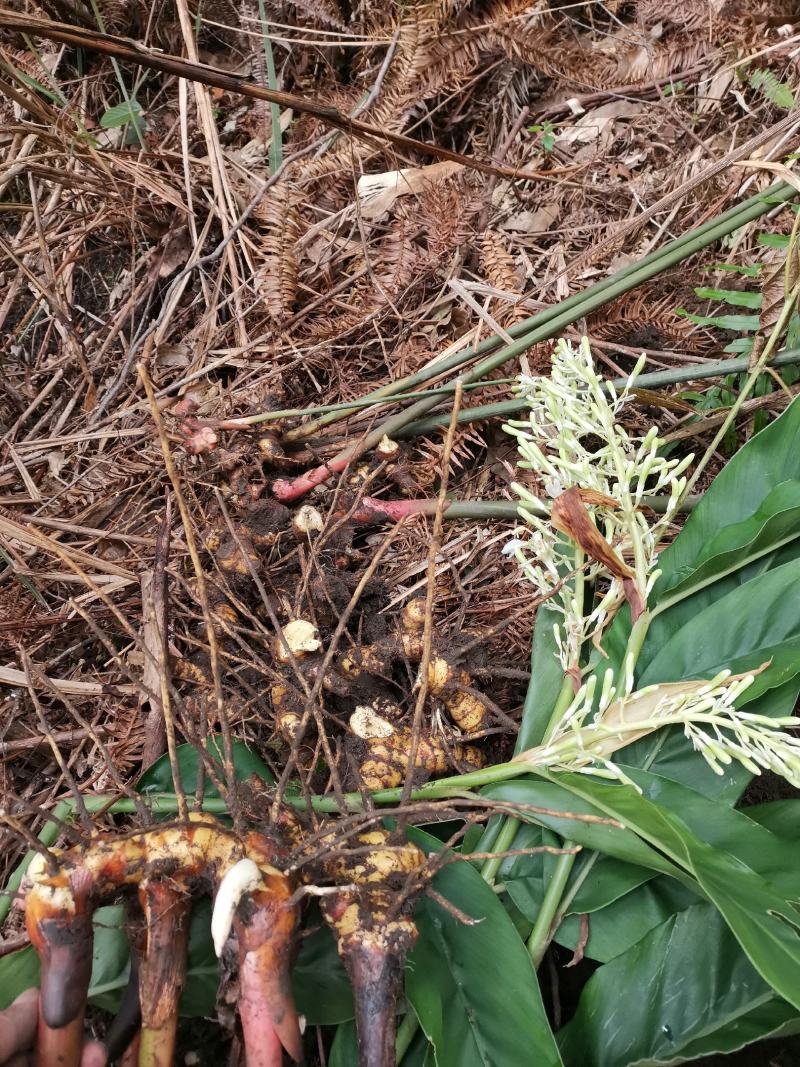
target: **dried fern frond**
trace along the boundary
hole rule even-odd
[[[421,225],[426,236],[429,256],[432,260],[441,261],[468,242],[474,234],[474,219],[480,207],[477,198],[471,194],[467,179],[462,176],[456,176],[430,186],[420,195],[414,214],[415,220]]]
[[[263,263],[257,274],[256,281],[257,289],[271,317],[279,322],[290,315],[295,300],[297,288],[297,272],[296,245],[300,231],[300,218],[295,194],[286,181],[275,186],[262,201],[255,213],[266,231],[262,238]]]
[[[307,18],[310,25],[317,24],[343,30],[346,29],[346,21],[340,5],[336,0],[292,0],[291,6],[299,15],[304,26]]]
[[[503,238],[497,231],[487,230],[482,234],[480,260],[487,281],[492,287],[514,295],[521,295],[518,277],[513,258],[505,245]],[[502,325],[520,321],[528,316],[529,312],[520,306],[499,299],[493,309],[493,313]]]
[[[419,269],[420,263],[420,254],[413,241],[415,228],[406,217],[399,217],[393,223],[382,243],[377,261],[381,264],[381,270],[376,276],[383,292],[378,295],[381,301],[395,296],[403,292],[412,282]]]
[[[708,331],[700,330],[690,322],[676,315],[676,298],[659,296],[662,290],[660,285],[657,290],[651,287],[624,295],[599,313],[590,317],[587,323],[589,334],[600,340],[615,341],[632,346],[643,345],[647,347],[674,347],[682,350],[694,352],[706,349],[715,342]]]

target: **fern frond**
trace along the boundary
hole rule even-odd
[[[256,276],[256,287],[271,317],[279,322],[290,314],[296,296],[297,276],[296,244],[300,231],[300,219],[294,192],[285,181],[277,185],[266,195],[254,214],[265,230],[261,244],[263,263]]]

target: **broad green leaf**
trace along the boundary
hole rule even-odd
[[[292,985],[298,1012],[304,1015],[309,1025],[331,1025],[349,1020],[353,1015],[351,986],[337,952],[332,935],[327,927],[318,927],[313,933],[300,938],[298,954],[292,970]],[[218,965],[210,935],[211,902],[206,899],[196,902],[193,912],[187,961],[187,980],[181,1003],[181,1014],[199,1017],[213,1014],[219,979]]]
[[[678,1063],[704,1053],[732,1051],[755,1039],[767,1036],[798,1016],[793,1007],[776,997],[751,965],[717,911],[708,903],[698,903],[670,917],[630,949],[597,970],[584,988],[575,1017],[557,1036],[567,1067],[626,1067]]]
[[[99,123],[102,129],[110,129],[131,124],[142,130],[144,129],[144,116],[142,108],[138,101],[134,99],[129,99],[107,109],[100,118]]]
[[[406,993],[434,1050],[437,1067],[489,1067],[496,1064],[521,1064],[534,1062],[543,1067],[559,1067],[561,1062],[543,1007],[536,974],[527,951],[497,896],[469,862],[447,864],[435,876],[433,886],[456,908],[480,922],[470,926],[463,923],[429,897],[423,895],[414,914],[420,935],[407,963]],[[434,849],[440,844],[430,837],[411,831],[414,840]]]
[[[0,1010],[5,1009],[25,990],[38,985],[40,972],[38,956],[33,948],[29,946],[0,957]]]
[[[234,769],[237,779],[242,781],[254,775],[273,785],[274,777],[264,762],[249,746],[237,739],[232,739],[232,749]],[[166,753],[149,767],[138,780],[137,786],[138,792],[175,792],[169,757]],[[187,743],[179,746],[176,753],[183,788],[188,797],[196,789],[200,759],[194,744]],[[216,773],[224,780],[222,765],[224,748],[221,736],[216,735],[209,738],[206,743],[207,750],[216,764]],[[216,797],[220,795],[206,774],[205,781],[205,797]]]
[[[778,993],[796,1006],[800,1006],[800,908],[794,903],[800,894],[782,891],[735,855],[713,847],[695,834],[681,817],[668,809],[661,801],[654,802],[631,786],[597,781],[587,776],[567,774],[558,776],[558,782],[579,798],[588,800],[607,815],[615,817],[693,876],[704,893],[720,911],[755,968]],[[630,769],[631,778],[640,784],[647,779],[642,772]]]
[[[89,995],[90,1004],[111,1012],[116,1011],[122,992],[128,984],[130,970],[129,961],[129,945],[125,927],[125,909],[121,904],[97,909],[93,917],[94,936],[93,947],[93,964]]]
[[[768,1038],[775,1039],[800,1033],[800,1018],[791,1005],[775,996],[767,1001],[729,1021],[722,1030],[701,1037],[688,1043],[683,1051],[684,1058],[688,1060],[713,1054],[734,1052],[754,1042]]]
[[[660,576],[654,589],[650,605],[657,605],[667,592],[684,584],[704,558],[709,544],[728,528],[751,519],[761,508],[774,489],[783,483],[800,480],[800,404],[796,399],[780,417],[746,443],[716,477],[691,514],[677,538],[659,557]]]
[[[429,1064],[434,1067],[435,1063],[435,1054],[424,1033],[420,1028],[415,1036],[402,1059],[400,1067],[425,1067]],[[356,1061],[352,1061],[354,1066]]]
[[[292,978],[295,1000],[298,1012],[304,1015],[309,1025],[333,1025],[353,1018],[353,1001],[351,984],[338,954],[333,936],[329,928],[320,922],[314,931],[301,938],[299,952],[293,967]],[[313,925],[313,918],[309,918],[309,926]]]
[[[800,480],[793,479],[778,484],[770,490],[752,514],[743,520],[722,527],[706,541],[696,557],[692,569],[684,578],[671,581],[668,596],[663,584],[659,583],[658,599],[671,599],[740,567],[792,541],[799,540],[798,549],[800,554]]]
[[[773,248],[786,249],[789,247],[790,239],[788,235],[764,232],[758,234],[757,240],[760,245]]]
[[[800,799],[781,799],[747,807],[743,809],[744,814],[751,820],[768,829],[775,835],[793,843],[797,842],[800,837]]]
[[[585,914],[595,912],[630,894],[631,890],[649,881],[653,876],[652,872],[640,866],[595,853],[586,857],[587,863],[591,857],[591,866],[586,874],[580,867],[576,873],[581,879],[580,886],[571,900],[567,914]]]
[[[497,881],[503,883],[510,899],[522,915],[530,922],[534,921],[542,902],[544,887],[549,879],[554,864],[558,857],[546,852],[532,852],[526,855],[505,858],[498,870]],[[562,841],[556,834],[536,824],[521,822],[511,846],[514,850],[538,848],[542,846],[560,847]]]
[[[753,348],[753,338],[749,336],[744,336],[735,339],[727,344],[723,350],[724,353],[745,354],[749,354]]]
[[[797,607],[800,590],[800,557],[778,568],[769,571],[734,589],[694,616],[658,649],[637,681],[639,689],[653,683],[694,678],[711,678],[724,668],[740,674],[769,664],[743,696],[742,703],[749,702],[768,690],[789,681],[800,672],[800,612]]]
[[[355,1067],[359,1062],[359,1053],[355,1022],[348,1021],[340,1024],[337,1028],[331,1047],[327,1062],[328,1067]]]
[[[629,863],[585,849],[576,858],[564,896],[568,915],[581,915],[599,911],[654,877],[655,873],[642,866]],[[498,878],[516,907],[530,923],[536,920],[557,856],[547,853],[516,857],[505,870],[502,866]],[[523,824],[526,829],[538,833],[541,843],[558,846],[561,842],[557,836],[539,827]],[[513,848],[530,847],[518,835]]]
[[[531,661],[531,679],[529,691],[525,702],[525,710],[516,741],[515,752],[520,752],[540,744],[562,686],[564,675],[557,653],[553,627],[560,615],[544,603],[538,610],[534,627]]]
[[[636,888],[607,906],[588,915],[588,940],[583,953],[589,958],[605,963],[626,951],[664,921],[698,902],[698,895],[671,878],[660,876]],[[555,940],[561,945],[574,951],[578,945],[581,932],[579,914],[573,914],[564,920],[555,934]]]
[[[762,269],[762,264],[758,263],[750,265],[737,265],[721,263],[717,263],[713,265],[713,270],[717,270],[740,274],[749,277],[757,277],[760,273]]]
[[[699,298],[725,302],[730,305],[744,307],[751,309],[760,309],[762,302],[762,293],[758,291],[754,292],[701,287],[695,289],[695,293]]]
[[[119,993],[128,983],[128,945],[124,927],[124,910],[120,905],[97,908],[93,917],[94,933],[92,976],[89,991],[90,1002],[96,1006],[114,1010],[119,1000]],[[4,1009],[24,990],[38,985],[40,970],[38,956],[31,946],[0,958],[0,1010]]]

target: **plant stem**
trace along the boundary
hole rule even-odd
[[[519,828],[519,821],[512,817],[507,817],[503,823],[497,838],[492,847],[492,852],[503,853],[511,848]],[[491,885],[494,881],[504,857],[500,854],[485,861],[481,869],[481,876]]]
[[[411,1043],[419,1028],[419,1022],[414,1011],[409,1009],[400,1023],[397,1029],[395,1042],[396,1058],[396,1064],[400,1064]]]
[[[575,695],[573,679],[568,675],[563,678],[562,685],[542,739],[542,744],[546,743],[552,734],[555,728],[572,701]]]
[[[270,106],[271,126],[271,135],[269,153],[270,174],[275,174],[282,164],[283,157],[282,148],[282,135],[280,121],[280,109],[278,103],[272,102]],[[259,19],[261,24],[268,88],[274,91],[278,89],[273,49],[268,29],[268,23],[264,0],[258,0]]]
[[[0,926],[4,921],[11,908],[15,896],[18,891],[25,873],[30,862],[37,853],[30,849],[10,877],[3,892],[0,896]],[[61,831],[60,823],[67,819],[75,811],[75,803],[71,800],[62,800],[56,807],[53,813],[55,821],[48,821],[37,836],[40,842],[46,847],[52,846],[58,838]],[[92,810],[91,798],[86,798],[87,809]]]
[[[508,333],[518,340],[502,349],[496,356],[479,364],[464,376],[465,383],[478,379],[539,341],[551,338],[589,312],[612,300],[770,210],[775,203],[785,202],[797,197],[797,190],[786,183],[780,182],[763,192],[736,205],[727,211],[621,271],[508,328]],[[373,402],[409,389],[462,365],[479,355],[496,348],[502,339],[497,335],[493,335],[474,347],[456,352],[431,364],[419,371],[374,390],[364,398]],[[298,439],[311,435],[323,426],[346,416],[346,410],[319,418],[290,433],[287,438]],[[435,398],[418,402],[409,421],[426,412],[435,402]]]
[[[534,965],[537,969],[550,942],[554,918],[566,888],[576,857],[576,852],[559,856],[527,944]],[[571,847],[572,842],[564,841],[564,847]]]
[[[758,359],[739,392],[734,403],[686,485],[683,495],[687,495],[694,486],[711,457],[735,420],[742,405],[752,391],[769,358],[770,354],[785,331],[800,295],[800,282],[798,282],[786,297],[780,314]],[[795,231],[800,217],[798,215],[795,221]],[[790,255],[794,249],[790,246]]]

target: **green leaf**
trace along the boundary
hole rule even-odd
[[[780,417],[744,445],[717,476],[689,517],[679,536],[659,557],[660,576],[654,590],[652,603],[657,604],[667,592],[683,584],[695,570],[706,554],[707,545],[729,527],[751,520],[760,511],[772,492],[782,483],[800,481],[800,403],[795,399]]]
[[[752,87],[760,90],[767,100],[776,106],[785,110],[791,110],[795,105],[795,99],[794,94],[789,84],[780,81],[773,71],[766,68],[759,68],[749,73],[749,82]]]
[[[800,893],[788,892],[769,882],[737,856],[712,846],[692,832],[684,820],[666,807],[659,796],[657,804],[631,786],[596,781],[582,774],[558,775],[558,782],[579,798],[588,800],[601,811],[619,820],[695,878],[701,889],[720,911],[756,970],[782,996],[800,1008],[800,909],[795,902]],[[644,772],[631,768],[627,772],[641,788],[652,784]],[[725,810],[724,805],[717,804],[718,813]]]
[[[751,702],[769,689],[782,685],[800,673],[800,612],[796,609],[800,592],[800,558],[763,574],[734,589],[695,615],[670,638],[660,645],[637,681],[638,689],[659,682],[697,678],[712,678],[726,667],[734,673],[745,673],[768,663],[739,703]]]
[[[717,911],[708,903],[699,903],[667,919],[632,948],[597,970],[584,988],[575,1017],[557,1036],[567,1067],[627,1067],[684,1062],[696,1055],[732,1051],[755,1039],[768,1036],[798,1015],[790,1005],[778,999],[751,966]]]
[[[531,661],[531,679],[516,743],[515,754],[540,744],[561,689],[564,677],[555,640],[553,627],[560,615],[544,603],[538,610],[534,627]]]
[[[762,292],[754,292],[700,287],[695,289],[695,293],[699,298],[725,302],[733,306],[739,306],[751,309],[760,309],[762,302]]]
[[[682,308],[676,310],[675,315],[686,318],[697,325],[712,326],[737,333],[759,330],[759,315],[738,315],[734,314],[717,316],[706,316],[690,313]]]
[[[187,957],[187,967],[186,980],[179,1007],[180,1014],[185,1017],[206,1017],[214,1014],[219,978],[219,966],[210,936],[211,900],[202,899],[194,902],[192,910]]]
[[[125,927],[126,915],[123,905],[114,905],[97,909],[93,917],[94,934],[92,975],[89,991],[89,1001],[94,1006],[112,1012],[116,1011],[122,992],[128,984],[130,970],[129,963],[129,945]]]
[[[309,1025],[331,1025],[353,1019],[353,998],[351,984],[337,951],[335,941],[330,929],[317,918],[317,928],[301,938],[299,952],[293,967],[292,978],[295,1000],[298,1012],[304,1015]],[[310,926],[315,924],[313,912],[308,921]]]
[[[706,541],[694,558],[691,569],[684,569],[682,577],[672,571],[669,587],[669,599],[705,584],[789,542],[800,538],[800,480],[791,479],[780,483],[772,488],[749,516],[740,521],[723,526]],[[662,599],[665,595],[665,585],[661,585],[657,595]],[[800,540],[797,548],[800,554]]]
[[[757,239],[758,243],[763,246],[781,249],[786,249],[789,247],[790,239],[788,235],[777,234],[773,233],[759,233]]]
[[[789,841],[795,843],[800,839],[800,799],[783,799],[747,807],[744,811],[748,818],[769,829],[772,833]]]
[[[665,876],[659,876],[588,916],[589,937],[583,951],[588,958],[604,963],[625,952],[665,920],[698,902],[698,895],[674,880]],[[581,932],[579,915],[575,914],[565,919],[555,934],[555,941],[574,952],[578,944]]]
[[[92,974],[89,991],[90,1002],[95,1006],[115,1010],[121,993],[128,981],[129,967],[128,943],[124,927],[124,908],[119,905],[97,908],[93,916],[94,934]],[[23,991],[39,984],[40,969],[38,956],[32,946],[0,957],[0,1010],[4,1009]]]
[[[349,1021],[338,1025],[327,1062],[329,1067],[355,1067],[359,1062],[359,1050],[355,1022]]]
[[[38,985],[40,971],[38,957],[33,947],[29,946],[0,957],[0,1010],[5,1009],[25,990]]]
[[[101,128],[106,129],[116,128],[130,124],[143,132],[145,125],[144,114],[141,106],[135,98],[122,102],[109,108],[104,112],[99,121]]]
[[[243,781],[254,774],[267,783],[274,784],[274,777],[267,766],[255,752],[243,742],[232,738],[232,748],[234,769],[237,780]],[[174,792],[175,788],[168,754],[164,754],[143,773],[137,783],[137,790],[142,793]],[[183,789],[188,797],[196,789],[200,759],[194,744],[187,743],[177,747],[176,753]],[[216,764],[216,773],[224,778],[222,763],[224,749],[221,735],[215,735],[208,738],[205,747]],[[205,784],[205,797],[218,797],[219,793],[206,775]]]
[[[713,270],[718,270],[736,273],[749,277],[756,277],[760,274],[763,265],[759,263],[748,265],[738,265],[721,263],[713,264]]]
[[[534,968],[524,945],[497,897],[470,863],[460,862],[445,866],[434,876],[433,887],[458,909],[480,922],[468,927],[429,897],[421,898],[414,917],[420,933],[406,970],[406,993],[435,1052],[437,1067],[488,1067],[495,1064],[520,1064],[535,1062],[542,1067],[559,1067],[561,1061],[545,1014]],[[434,849],[439,845],[433,839],[414,831],[408,835]]]
[[[577,864],[576,876],[581,878],[580,886],[571,900],[567,913],[578,915],[592,913],[606,908],[616,901],[629,895],[632,890],[645,883],[653,877],[653,873],[637,865],[594,853],[592,865],[586,875]]]

